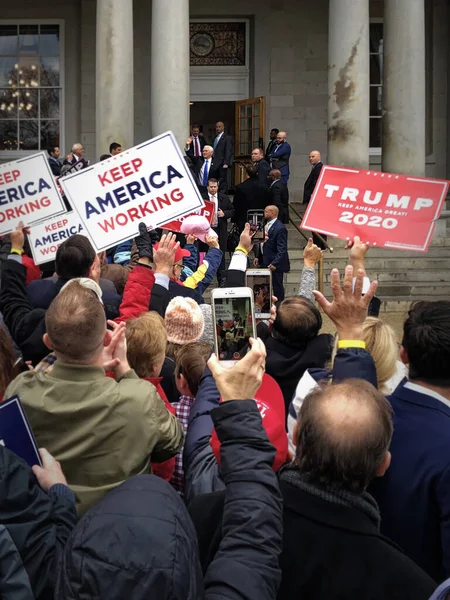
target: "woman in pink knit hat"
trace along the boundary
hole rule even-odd
[[[170,301],[167,307],[165,315],[165,321],[168,343],[166,355],[174,359],[176,358],[177,352],[183,345],[196,342],[201,338],[204,330],[204,318],[203,313],[199,305],[192,298],[177,296]]]

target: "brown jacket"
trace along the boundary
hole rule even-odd
[[[82,514],[109,491],[134,475],[149,472],[149,457],[154,462],[162,462],[177,454],[183,442],[182,427],[177,418],[168,411],[152,383],[139,379],[132,369],[118,382],[105,376],[104,370],[99,367],[67,365],[57,361],[51,373],[26,372],[18,376],[8,387],[5,398],[17,394],[22,401],[39,447],[44,447],[60,462],[69,485],[76,497],[78,515]]]

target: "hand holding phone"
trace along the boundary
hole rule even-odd
[[[250,338],[251,349],[248,353],[235,367],[232,371],[223,367],[219,361],[216,355],[212,355],[208,362],[209,367],[215,380],[218,389],[221,395],[222,401],[246,399],[253,399],[261,384],[265,370],[266,351],[265,346],[261,339],[257,338]]]
[[[246,286],[253,290],[255,310],[255,317],[258,319],[269,319],[271,310],[272,284],[272,275],[270,269],[248,269],[246,272]]]

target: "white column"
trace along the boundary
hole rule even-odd
[[[119,142],[125,149],[134,146],[134,107],[133,68],[133,0],[97,0],[96,47],[96,137],[97,161],[101,154],[109,153],[109,146],[111,142]]]
[[[368,169],[369,152],[369,0],[329,0],[329,36],[328,85],[329,93],[328,116],[328,163]]]
[[[384,171],[406,174],[425,175],[425,15],[424,0],[384,0],[384,66],[383,89],[383,126],[382,163]]]
[[[152,0],[151,78],[151,109],[152,131],[153,137],[168,130],[173,131],[181,148],[183,148],[189,133],[189,84],[190,80],[189,43],[189,0]]]

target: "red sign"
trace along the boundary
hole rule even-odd
[[[343,167],[323,166],[315,190],[301,224],[301,228],[343,239],[352,239],[356,234],[365,243],[369,245],[410,251],[427,252],[435,227],[435,223],[442,211],[449,187],[449,182],[441,180],[354,169]]]
[[[205,206],[199,210],[188,214],[183,216],[178,219],[168,222],[161,226],[162,229],[166,229],[175,232],[180,232],[181,225],[184,219],[190,216],[195,215],[200,215],[206,217],[210,225],[213,217],[214,203],[206,200],[204,200]]]

